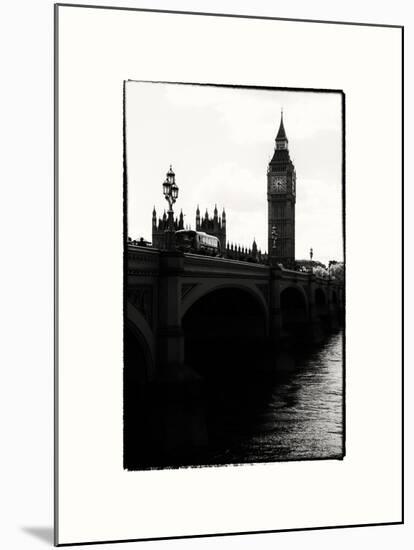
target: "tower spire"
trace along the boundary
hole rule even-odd
[[[284,126],[283,119],[283,108],[281,108],[281,116],[279,129],[276,137],[276,141],[283,140],[287,141],[287,138]]]
[[[286,133],[284,126],[283,115],[283,107],[281,110],[280,125],[276,136],[275,143],[275,152],[277,151],[284,150],[288,151],[288,141]],[[270,163],[273,163],[275,159],[274,155]]]

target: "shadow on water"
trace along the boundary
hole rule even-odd
[[[234,355],[233,360],[223,355],[223,361],[216,361],[213,369],[203,361],[194,366],[203,376],[205,383],[206,420],[208,435],[208,445],[193,456],[181,457],[182,465],[200,464],[207,465],[219,465],[304,459],[341,458],[342,451],[342,333],[330,333],[318,344],[292,339],[273,356],[248,349],[242,345],[243,350]],[[331,360],[339,362],[332,370]]]
[[[270,351],[265,338],[266,329],[263,314],[257,303],[246,294],[242,296],[235,292],[223,294],[216,290],[217,294],[200,301],[184,318],[186,373],[181,384],[166,382],[153,389],[141,383],[139,392],[133,392],[140,404],[126,424],[128,430],[125,434],[127,452],[125,467],[132,470],[136,469],[235,464],[288,460],[330,458],[341,458],[343,454],[342,411],[342,331],[323,331],[324,336],[319,335],[317,343],[309,341],[302,329],[292,330],[275,351]],[[180,431],[190,434],[186,439]]]

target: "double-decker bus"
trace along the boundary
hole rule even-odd
[[[179,230],[175,232],[176,248],[185,252],[189,252],[199,254],[203,254],[217,256],[221,254],[220,242],[218,238],[212,235],[206,234],[208,233],[192,230]]]

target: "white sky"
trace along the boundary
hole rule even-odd
[[[296,222],[296,259],[309,258],[309,248],[314,248],[314,259],[324,262],[343,259],[341,178],[342,170],[341,94],[325,93],[236,89],[181,85],[128,82],[126,87],[127,156],[128,170],[128,232],[130,237],[151,240],[151,223],[153,205],[159,218],[168,204],[162,195],[162,184],[171,163],[176,176],[176,182],[179,187],[179,197],[174,207],[176,215],[183,209],[185,223],[195,227],[195,212],[198,203],[203,216],[207,207],[211,215],[217,202],[220,215],[224,205],[227,217],[227,241],[250,247],[254,237],[262,251],[267,250],[267,166],[274,150],[274,142],[280,121],[280,111],[283,106],[285,128],[289,143],[290,154],[296,169],[297,181]]]

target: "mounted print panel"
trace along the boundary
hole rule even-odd
[[[56,180],[55,185],[56,265],[55,462],[55,540],[58,545],[254,533],[402,522],[401,262],[402,28],[300,21],[222,14],[203,14],[57,5],[55,9]]]

